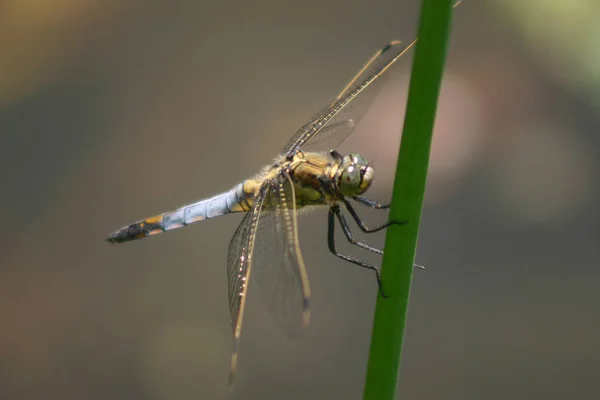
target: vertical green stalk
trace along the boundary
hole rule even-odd
[[[394,184],[389,221],[408,222],[403,225],[391,225],[387,230],[381,274],[383,289],[387,298],[378,295],[375,313],[364,395],[365,400],[390,400],[395,398],[404,329],[409,299],[410,287],[426,181],[432,135],[449,34],[453,0],[422,0],[420,25],[413,63],[405,120]]]

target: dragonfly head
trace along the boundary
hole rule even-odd
[[[374,169],[369,164],[365,158],[358,154],[353,153],[343,157],[336,175],[337,184],[339,189],[344,196],[350,196],[359,195],[365,192],[370,186],[374,177]]]

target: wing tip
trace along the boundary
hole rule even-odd
[[[233,390],[235,382],[235,377],[237,369],[238,355],[238,350],[239,338],[234,338],[234,341],[232,353],[230,362],[230,366],[228,382],[228,388],[231,392]]]
[[[303,329],[305,329],[309,326],[310,322],[310,310],[305,310],[305,312],[303,314],[302,325]]]
[[[303,307],[302,324],[302,328],[307,328],[310,322],[310,318],[311,314],[310,309],[310,302],[308,297],[305,297],[303,301]]]
[[[391,48],[396,46],[402,44],[402,41],[398,40],[392,40],[386,44],[381,50],[381,54],[385,53],[386,52],[391,49]]]

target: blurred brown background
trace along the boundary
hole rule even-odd
[[[336,259],[326,251],[326,210],[315,211],[302,219],[301,240],[314,294],[312,324],[300,342],[289,342],[272,324],[254,287],[244,330],[236,391],[230,394],[226,388],[231,339],[228,318],[225,264],[229,240],[241,215],[215,219],[151,239],[120,246],[102,242],[107,233],[127,223],[223,191],[268,163],[294,131],[332,98],[376,48],[393,38],[410,40],[416,32],[418,1],[213,2],[150,0],[57,1],[7,0],[0,1],[0,168],[2,186],[0,242],[0,399],[359,399],[362,394],[376,290],[374,275]],[[600,24],[600,3],[592,1],[466,1],[456,11],[436,131],[417,259],[430,267],[415,273],[399,386],[401,399],[592,399],[600,394],[599,231]],[[355,135],[341,150],[357,150],[376,163],[377,183],[371,195],[383,200],[389,196],[410,66],[408,55]],[[369,240],[381,246],[383,235]],[[365,210],[367,220],[379,217]]]

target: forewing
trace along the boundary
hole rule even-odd
[[[300,247],[298,235],[297,216],[294,188],[288,175],[283,172],[280,177],[270,182],[270,189],[265,200],[269,207],[264,207],[257,230],[254,258],[255,272],[263,300],[276,325],[281,329],[288,338],[295,339],[304,326],[308,324],[310,315],[309,306],[310,290],[307,274]]]
[[[350,136],[356,127],[355,123],[352,119],[348,119],[335,122],[326,126],[315,136],[307,143],[302,148],[303,151],[325,151],[338,148],[345,139]]]
[[[288,156],[294,154],[301,149],[312,147],[312,141],[317,139],[321,133],[326,133],[325,127],[332,126],[340,122],[350,121],[357,127],[373,102],[384,83],[382,76],[388,76],[388,71],[407,50],[415,44],[416,40],[406,45],[396,41],[391,43],[379,50],[375,54],[356,75],[331,104],[313,117],[310,122],[300,128],[292,138],[283,147],[282,153]],[[354,129],[345,130],[336,134],[336,148]],[[327,147],[320,150],[329,150]]]
[[[263,186],[254,200],[253,206],[241,222],[233,236],[230,242],[227,269],[229,296],[230,321],[232,325],[234,342],[230,368],[230,385],[232,384],[237,366],[238,348],[246,303],[248,286],[250,278],[253,261],[253,253],[255,246],[255,239],[258,225],[260,221],[262,205],[266,194],[268,190],[268,186]]]

